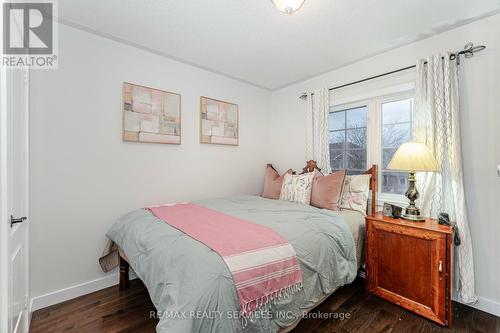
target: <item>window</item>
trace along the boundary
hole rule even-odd
[[[346,169],[348,174],[360,174],[367,169],[367,106],[360,107],[331,112],[329,115],[329,146],[331,167],[333,171],[342,170]]]
[[[348,175],[361,174],[372,164],[377,164],[379,168],[379,197],[381,201],[398,202],[404,202],[403,194],[407,191],[408,177],[407,172],[402,172],[387,170],[387,166],[400,145],[411,140],[411,132],[413,105],[413,93],[410,89],[403,92],[396,92],[392,94],[352,103],[349,101],[345,104],[331,107],[329,117],[329,140],[330,160],[332,171],[347,170]]]
[[[413,99],[408,97],[407,99],[400,100],[384,103],[382,103],[382,179],[381,183],[382,187],[382,192],[387,193],[404,194],[408,187],[408,172],[390,171],[386,169],[394,154],[401,144],[410,141],[411,137],[411,126]]]

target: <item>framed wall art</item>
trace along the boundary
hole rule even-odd
[[[239,145],[239,106],[236,104],[201,96],[200,99],[200,143],[212,144],[235,145],[235,146]]]
[[[177,144],[181,144],[181,95],[174,93],[129,83],[125,82],[123,85],[123,141],[133,142],[150,143]]]

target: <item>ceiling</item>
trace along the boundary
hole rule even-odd
[[[75,1],[59,1],[59,15],[62,22],[129,43],[190,64],[268,89],[273,90],[399,46],[428,37],[498,11],[500,7],[500,0],[307,0],[299,11],[290,16],[276,10],[270,0],[96,0]]]

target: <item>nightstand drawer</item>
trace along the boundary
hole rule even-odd
[[[451,238],[448,233],[422,228],[418,228],[402,223],[380,220],[367,216],[367,283],[368,291],[425,317],[444,325],[450,325],[449,292],[449,251]]]

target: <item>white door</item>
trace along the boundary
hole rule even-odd
[[[29,186],[28,179],[29,138],[28,134],[29,126],[29,71],[21,69],[3,69],[1,81],[2,96],[0,124],[0,150],[1,158],[0,163],[2,195],[1,217],[2,255],[1,269],[2,281],[1,291],[2,297],[1,332],[16,333],[28,332],[29,319],[29,248],[28,193]]]

